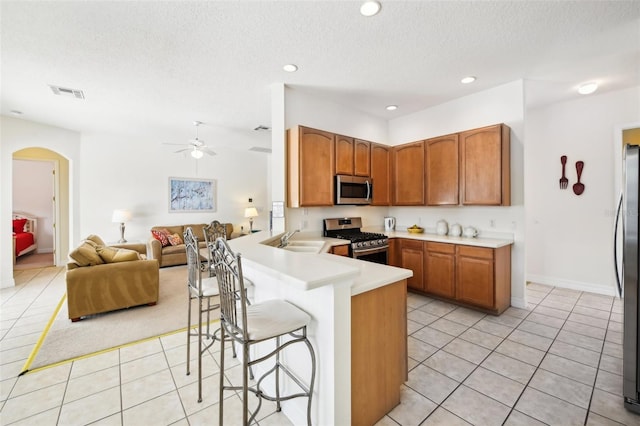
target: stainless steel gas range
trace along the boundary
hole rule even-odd
[[[383,264],[387,264],[388,241],[388,237],[384,234],[361,231],[362,225],[362,219],[359,217],[348,217],[346,218],[336,218],[324,219],[323,224],[324,236],[327,237],[349,240],[349,253],[351,257],[359,259]]]

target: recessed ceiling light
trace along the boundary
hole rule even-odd
[[[391,111],[393,111],[398,109],[398,106],[396,105],[388,105],[387,107],[386,105],[386,110]]]
[[[360,12],[361,14],[366,17],[370,17],[375,15],[379,12],[381,8],[381,4],[377,1],[366,1],[361,5]]]
[[[598,84],[595,82],[588,82],[590,83],[586,83],[579,86],[578,90],[577,90],[579,94],[585,95],[594,93],[598,88]]]
[[[23,112],[18,110],[11,110],[10,112],[12,115],[19,116],[23,115]]]
[[[287,64],[283,66],[283,70],[287,72],[294,72],[298,70],[298,67],[294,64]]]
[[[466,84],[468,84],[473,82],[477,79],[476,78],[475,76],[468,76],[461,79],[461,83]]]

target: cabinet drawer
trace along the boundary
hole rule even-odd
[[[493,260],[494,256],[494,249],[481,247],[470,246],[459,245],[457,248],[457,254],[462,256]]]
[[[428,242],[427,241],[426,246],[427,251],[437,252],[442,253],[454,254],[455,252],[455,246],[456,245],[444,243]]]
[[[401,245],[403,249],[423,250],[423,242],[419,240],[403,239],[402,240]]]

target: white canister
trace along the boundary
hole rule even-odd
[[[451,236],[458,237],[462,235],[462,226],[456,223],[450,227],[449,235]]]
[[[463,233],[464,237],[471,238],[475,238],[478,234],[478,232],[476,228],[469,226],[467,227],[465,227]]]
[[[439,220],[436,225],[436,233],[439,235],[447,235],[448,231],[449,231],[448,224],[445,220]]]

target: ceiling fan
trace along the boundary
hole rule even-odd
[[[195,139],[191,139],[186,143],[179,144],[177,143],[163,143],[169,145],[175,145],[188,146],[185,148],[175,151],[175,153],[179,153],[183,152],[190,151],[191,156],[197,159],[202,158],[205,153],[212,156],[216,155],[216,153],[210,149],[205,144],[203,140],[199,139],[198,134],[198,128],[202,122],[198,121],[194,121],[193,123],[196,128],[196,135]]]

